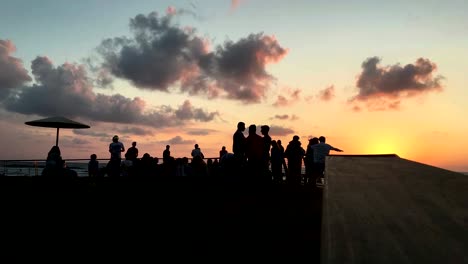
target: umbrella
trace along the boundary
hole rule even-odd
[[[54,117],[50,117],[48,118],[31,121],[25,122],[26,125],[42,127],[46,127],[57,128],[56,141],[56,146],[58,146],[59,128],[68,128],[77,129],[86,128],[90,128],[90,126],[74,121],[64,117],[56,116]]]

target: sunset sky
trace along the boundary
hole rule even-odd
[[[87,158],[94,152],[101,158],[109,158],[108,147],[113,135],[118,135],[127,149],[136,140],[140,151],[160,158],[166,144],[171,145],[171,154],[176,157],[189,156],[194,144],[199,144],[205,156],[216,157],[223,144],[232,152],[232,137],[238,121],[258,125],[270,125],[272,138],[282,140],[285,147],[295,134],[301,137],[302,146],[306,146],[309,138],[324,135],[330,145],[344,150],[344,154],[383,154],[394,153],[404,158],[456,171],[468,171],[468,15],[468,2],[463,0],[432,1],[344,1],[208,0],[204,1],[94,0],[0,0],[0,136],[3,150],[0,159],[45,159],[48,151],[55,143],[55,129],[27,126],[23,122],[59,115],[90,125],[91,129],[61,129],[59,143],[64,159]]]

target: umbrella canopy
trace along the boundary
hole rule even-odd
[[[31,121],[25,122],[26,125],[34,126],[43,127],[57,128],[56,142],[56,146],[58,146],[59,129],[61,128],[78,129],[86,128],[90,128],[90,126],[88,125],[77,122],[64,117],[56,116],[54,117],[53,117],[42,119]]]

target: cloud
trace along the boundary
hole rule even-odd
[[[430,92],[442,90],[441,80],[444,78],[440,75],[432,77],[437,68],[436,64],[427,59],[423,58],[418,58],[414,64],[408,64],[402,67],[398,64],[387,66],[379,66],[381,59],[377,57],[371,57],[362,63],[362,71],[357,80],[356,85],[358,89],[358,94],[348,100],[352,103],[364,103],[369,110],[377,110],[398,109],[402,99]]]
[[[293,114],[294,115],[289,116],[288,114],[285,114],[281,115],[276,115],[273,117],[269,119],[287,120],[297,120],[298,118],[297,116]]]
[[[185,140],[180,136],[175,136],[175,137],[165,141],[163,141],[161,142],[166,143],[172,145],[178,145],[191,144],[195,144],[195,141],[193,140]]]
[[[123,134],[127,134],[143,136],[148,135],[153,135],[153,133],[151,130],[145,129],[138,127],[123,127],[119,128],[116,128],[116,131]]]
[[[175,116],[182,120],[188,120],[192,119],[201,121],[205,121],[205,122],[213,120],[215,117],[219,115],[219,113],[217,112],[212,112],[210,113],[206,112],[200,108],[195,108],[191,105],[190,101],[186,100],[180,108],[175,111]]]
[[[277,62],[286,55],[287,50],[281,47],[275,38],[262,33],[252,34],[235,42],[228,40],[211,51],[207,40],[196,35],[196,28],[182,28],[172,23],[173,15],[169,14],[160,17],[155,11],[146,16],[141,14],[131,19],[130,24],[134,34],[131,38],[124,37],[110,38],[103,41],[98,50],[104,61],[103,66],[113,75],[130,81],[139,88],[168,92],[175,89],[193,95],[203,95],[209,98],[221,97],[250,103],[259,102],[265,97],[268,88],[275,79],[265,69],[267,64]]]
[[[273,125],[274,126],[270,126],[270,135],[275,136],[285,136],[291,134],[295,133],[294,132],[292,129],[279,126]]]
[[[178,110],[168,106],[158,106],[149,112],[145,110],[146,102],[138,97],[131,99],[118,94],[108,95],[93,92],[93,87],[83,65],[66,63],[56,68],[47,57],[37,57],[32,63],[32,71],[37,84],[17,90],[11,93],[9,98],[3,102],[3,106],[10,111],[25,114],[35,114],[43,116],[49,116],[60,115],[72,117],[83,117],[91,120],[116,123],[148,125],[154,127],[180,126],[190,121],[196,121],[207,122],[212,120],[219,114],[215,112],[206,112],[199,108],[193,108],[187,100]],[[193,113],[190,117],[179,113]]]
[[[276,101],[273,104],[273,106],[278,107],[282,107],[289,106],[295,103],[295,102],[299,101],[300,97],[301,90],[299,89],[287,89],[285,90],[286,96],[282,95],[280,95],[278,96]]]
[[[108,138],[110,139],[113,135],[107,133],[101,132],[97,132],[92,130],[86,129],[73,129],[73,133],[77,135],[81,135],[94,137],[103,138]]]
[[[192,135],[196,135],[203,136],[208,135],[212,133],[218,132],[217,130],[209,129],[190,129],[186,131],[187,134]]]
[[[79,145],[88,144],[92,142],[83,139],[75,138],[70,142],[75,145]]]
[[[335,97],[335,90],[333,85],[330,86],[320,91],[319,92],[317,96],[320,100],[325,101],[329,101]]]
[[[27,70],[23,66],[22,60],[11,56],[11,53],[15,52],[16,48],[13,43],[9,40],[4,40],[0,39],[0,100],[7,96],[8,92],[7,89],[10,89],[22,86],[23,84],[32,80],[28,74]]]

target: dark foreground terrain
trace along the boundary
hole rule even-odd
[[[2,238],[19,248],[31,245],[48,259],[72,260],[82,258],[86,260],[119,260],[128,259],[133,262],[140,258],[150,261],[177,262],[181,260],[192,262],[211,260],[221,263],[232,261],[246,263],[271,260],[279,260],[291,263],[318,263],[320,259],[320,234],[322,197],[321,190],[303,186],[289,186],[285,184],[269,185],[204,178],[177,177],[160,179],[103,178],[97,181],[86,177],[69,180],[48,180],[42,177],[0,177],[0,188],[2,196],[4,227],[9,227]],[[59,252],[68,257],[62,259],[57,257]]]

